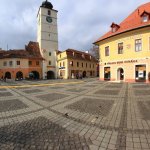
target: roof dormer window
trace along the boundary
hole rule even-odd
[[[112,23],[111,27],[112,29],[112,31],[113,33],[117,31],[120,27],[118,24]]]
[[[148,22],[150,17],[150,13],[149,13],[145,11],[141,14],[142,22]]]
[[[143,22],[148,22],[149,17],[148,16],[148,15],[144,16],[143,17]]]

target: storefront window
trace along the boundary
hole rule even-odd
[[[136,65],[135,68],[135,80],[138,81],[145,81],[146,79],[146,65]]]
[[[110,80],[111,76],[110,67],[105,67],[104,70],[104,80]]]

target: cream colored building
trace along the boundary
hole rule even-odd
[[[43,2],[39,9],[37,16],[38,29],[37,34],[37,40],[39,44],[42,57],[46,60],[43,61],[43,79],[50,79],[57,78],[56,63],[56,50],[58,50],[58,39],[57,22],[57,13],[58,11],[53,9],[53,5],[49,2],[47,0]]]
[[[67,79],[76,78],[77,76],[88,77],[96,77],[97,75],[97,64],[98,62],[94,57],[87,53],[71,49],[68,49],[62,52],[58,52],[57,57],[57,58],[58,76],[57,74],[58,78]]]

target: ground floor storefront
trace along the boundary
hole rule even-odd
[[[6,69],[1,69],[0,72],[0,79],[12,79],[16,80],[29,79],[41,79],[42,77],[42,69],[40,68],[19,68],[21,69],[17,68],[18,69],[13,68],[10,68]]]
[[[100,80],[112,81],[116,81],[133,82],[150,82],[150,59],[146,58],[146,59],[126,60],[123,61],[109,62],[100,65]]]
[[[59,78],[66,79],[70,79],[81,78],[92,77],[96,77],[97,76],[97,72],[94,70],[73,70],[59,69],[58,75],[59,73]]]

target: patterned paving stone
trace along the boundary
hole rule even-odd
[[[23,91],[23,92],[28,94],[41,92],[43,90],[36,89],[32,89],[34,90],[27,90]]]
[[[64,98],[68,96],[69,95],[55,93],[49,93],[51,94],[47,94],[38,96],[36,97],[42,100],[51,102],[52,101]]]
[[[111,85],[106,85],[105,88],[122,88],[123,84],[109,84]]]
[[[27,108],[28,106],[19,100],[17,99],[12,99],[14,100],[10,100],[0,101],[0,112],[12,111],[15,110]]]
[[[138,101],[138,106],[141,113],[143,117],[143,119],[150,120],[150,101],[144,101],[146,102]]]
[[[89,150],[89,146],[92,142],[88,139],[83,138],[85,137],[80,137],[67,131],[67,130],[43,117],[39,117],[39,118],[33,120],[27,121],[23,123],[11,125],[12,126],[7,126],[0,128],[0,149],[5,149],[10,146],[10,149],[26,149],[31,150],[29,149],[36,150],[59,150],[63,149],[63,150],[80,149]]]
[[[8,90],[4,88],[0,88],[0,92],[6,91]]]
[[[110,111],[114,102],[115,101],[110,100],[94,99],[85,98],[81,99],[81,100],[67,106],[65,107],[67,108],[75,110],[82,112],[89,113],[89,114],[98,115],[107,116],[107,115]]]
[[[13,94],[9,92],[1,92],[0,95],[0,97],[13,96]]]
[[[99,90],[94,93],[96,94],[109,95],[118,95],[119,94],[119,90],[110,90],[106,89],[108,90]]]
[[[66,91],[75,92],[79,92],[77,93],[84,91],[85,91],[85,89],[77,88],[72,88],[74,89],[69,89]]]
[[[150,90],[148,89],[143,89],[141,90],[134,90],[134,94],[137,96],[150,96]]]

